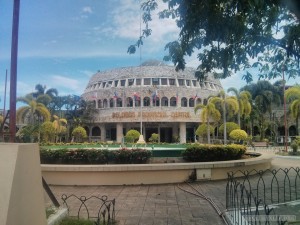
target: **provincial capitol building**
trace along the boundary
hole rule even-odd
[[[92,122],[86,127],[90,140],[105,141],[114,141],[121,143],[127,131],[131,129],[135,129],[139,131],[142,125],[142,133],[146,142],[154,132],[159,134],[160,142],[169,142],[179,141],[180,143],[195,142],[195,132],[199,125],[200,119],[199,112],[194,114],[194,106],[200,103],[205,104],[209,96],[218,94],[222,89],[220,81],[215,79],[210,73],[204,83],[200,84],[195,77],[195,69],[191,68],[187,68],[183,71],[176,72],[174,66],[167,66],[160,62],[152,61],[143,63],[141,66],[119,68],[98,72],[91,77],[82,96],[86,101],[93,101],[96,107],[96,112]]]

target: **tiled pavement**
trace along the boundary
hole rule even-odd
[[[126,186],[51,186],[52,190],[59,201],[62,194],[74,194],[78,196],[90,196],[94,195],[99,196],[106,195],[111,199],[116,198],[116,219],[119,225],[194,225],[199,224],[204,225],[217,224],[225,224],[208,202],[201,198],[190,194],[178,188],[178,184],[166,184],[164,185],[148,185]],[[226,181],[207,181],[192,184],[200,191],[208,196],[214,201],[221,211],[225,210],[225,191]],[[273,168],[288,166],[299,166],[299,160],[286,160],[276,157],[273,161]],[[179,184],[182,188],[191,190],[187,184]],[[51,201],[46,197],[47,205]]]

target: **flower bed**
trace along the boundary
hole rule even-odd
[[[74,149],[76,150],[64,149],[55,150],[47,149],[41,149],[40,154],[41,163],[44,164],[104,164],[108,164],[112,163],[121,164],[136,164],[147,163],[151,156],[151,151],[143,149],[131,149],[123,148],[115,151],[92,149]]]

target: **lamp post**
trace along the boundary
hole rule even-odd
[[[288,132],[287,127],[287,121],[286,108],[286,104],[285,89],[285,78],[284,69],[284,65],[282,65],[283,79],[283,89],[284,105],[284,121],[285,133],[284,144],[286,153],[288,151],[287,142],[287,136]]]

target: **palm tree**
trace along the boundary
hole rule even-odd
[[[51,99],[56,96],[58,96],[58,92],[57,89],[53,88],[51,88],[47,90],[46,89],[46,85],[37,84],[35,87],[36,92],[33,93],[33,96],[36,98],[41,95],[43,95],[47,94]]]
[[[238,123],[241,128],[241,116],[249,116],[251,112],[251,106],[250,102],[251,96],[250,92],[246,91],[239,91],[235,88],[232,87],[228,89],[227,92],[233,92],[238,102],[239,107],[238,114]]]
[[[39,98],[35,99],[33,98],[31,94],[29,94],[24,97],[20,97],[16,100],[23,103],[27,106],[23,106],[18,109],[16,114],[17,116],[17,120],[22,122],[26,122],[26,118],[28,118],[28,122],[29,124],[33,124],[38,120],[42,119],[44,121],[49,121],[51,117],[49,110],[45,107],[45,105],[39,102],[40,100]]]
[[[220,112],[218,110],[215,106],[215,104],[211,102],[211,98],[209,98],[207,103],[206,105],[202,104],[199,104],[195,106],[194,110],[195,114],[200,108],[201,110],[200,116],[203,123],[206,121],[207,125],[207,141],[209,145],[210,143],[210,118],[214,119],[214,121],[219,121],[221,116]]]
[[[211,102],[215,104],[220,103],[223,112],[223,116],[224,132],[223,131],[224,139],[224,144],[228,143],[227,142],[227,138],[226,123],[226,113],[227,111],[231,113],[235,114],[238,112],[239,106],[236,97],[232,96],[226,97],[224,90],[219,93],[219,96],[216,96],[211,98]],[[227,108],[231,110],[226,110]]]
[[[55,129],[56,135],[57,135],[56,140],[57,143],[57,138],[58,136],[59,137],[59,141],[61,141],[61,135],[65,133],[66,133],[67,129],[66,127],[67,123],[67,120],[63,118],[59,118],[58,116],[54,115],[53,114],[54,122],[53,120],[53,125]]]
[[[285,96],[288,103],[291,103],[290,106],[292,116],[295,118],[296,122],[297,132],[299,136],[300,132],[299,124],[300,112],[300,85],[296,85],[296,86],[289,88],[285,91]]]

